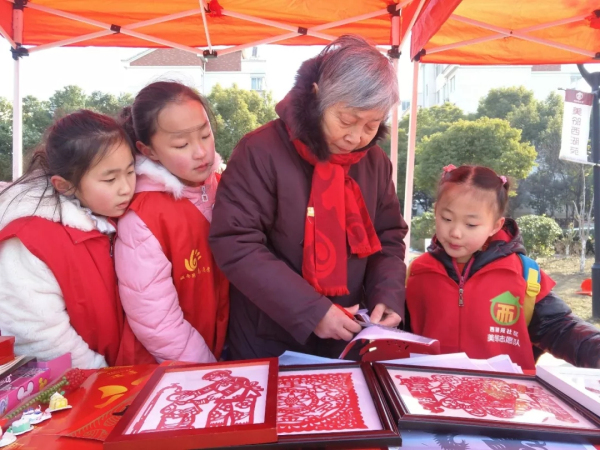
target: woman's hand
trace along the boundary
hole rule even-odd
[[[383,326],[393,327],[397,327],[400,323],[401,319],[400,315],[395,312],[384,304],[381,303],[376,305],[371,314],[370,319],[372,323],[379,324]]]
[[[362,328],[358,323],[346,316],[340,308],[333,303],[324,317],[318,324],[314,331],[317,336],[323,339],[329,338],[339,340],[350,341],[356,333],[360,332]],[[356,305],[345,309],[353,315],[358,311],[359,305]]]

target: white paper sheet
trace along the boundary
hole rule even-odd
[[[389,363],[421,366],[443,368],[457,369],[478,370],[478,366],[470,360],[465,353],[457,353],[455,354],[431,355],[427,355],[415,357],[407,358],[385,361],[385,362]]]
[[[295,365],[306,364],[338,364],[348,363],[351,361],[336,359],[326,358],[297,352],[289,351],[285,351],[279,358],[279,366]]]

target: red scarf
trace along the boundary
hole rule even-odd
[[[358,162],[366,155],[366,151],[341,155],[332,153],[328,162],[318,161],[308,147],[296,138],[293,143],[300,156],[314,167],[311,191],[306,215],[302,273],[303,277],[320,293],[327,296],[349,295],[347,284],[347,242],[352,254],[356,254],[360,258],[366,257],[378,251],[382,248],[367,209],[359,186],[348,174],[350,166]]]

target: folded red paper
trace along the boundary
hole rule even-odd
[[[0,365],[3,365],[11,361],[15,358],[14,349],[15,337],[11,336],[0,336]]]

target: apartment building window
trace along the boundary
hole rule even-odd
[[[436,94],[436,104],[440,104],[441,103],[440,100],[440,91],[437,91]]]
[[[449,87],[450,92],[454,92],[455,90],[455,76],[453,76],[449,81],[450,89]]]
[[[260,91],[264,90],[264,77],[252,77],[251,80],[251,89],[254,90]]]
[[[254,58],[258,58],[258,47],[253,47],[252,50],[252,57]]]

